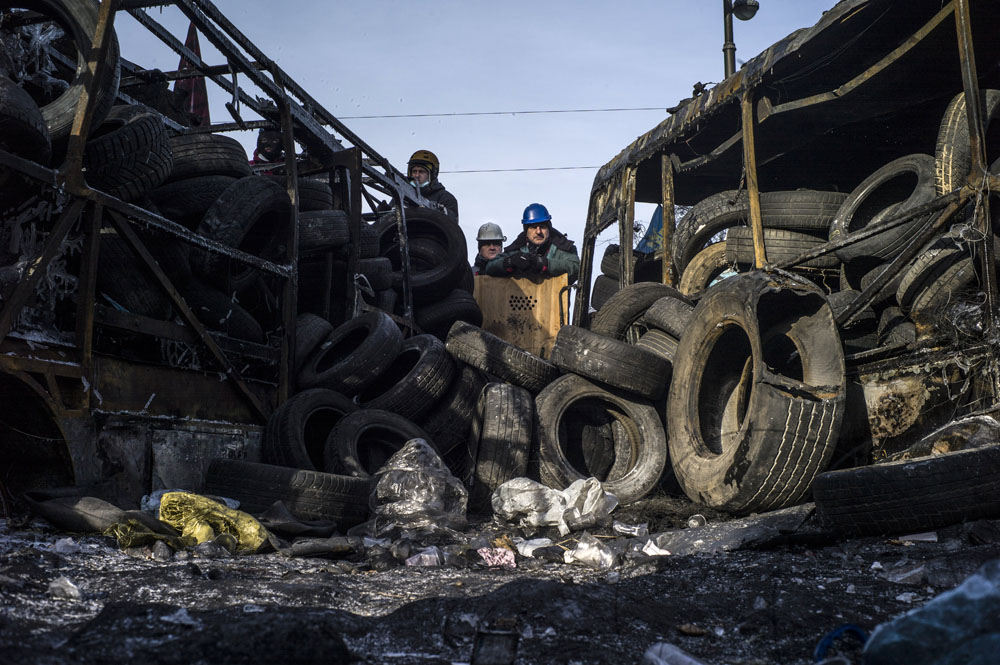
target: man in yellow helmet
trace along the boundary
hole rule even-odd
[[[421,195],[436,205],[457,223],[459,219],[457,199],[438,181],[439,161],[435,154],[428,150],[418,150],[409,158],[407,174],[412,184],[419,190]]]

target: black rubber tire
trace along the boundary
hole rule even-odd
[[[96,286],[97,292],[114,306],[123,308],[127,311],[160,320],[168,320],[172,310],[171,301],[124,239],[113,233],[101,233]]]
[[[410,261],[410,283],[414,304],[426,304],[442,299],[457,286],[468,266],[464,257],[455,257],[447,247],[433,238],[418,238],[410,239],[408,246]],[[403,287],[400,250],[397,244],[381,254],[391,260],[393,267],[393,288],[401,294]]]
[[[935,198],[935,159],[929,155],[912,154],[897,159],[878,169],[859,184],[847,197],[830,226],[829,240],[836,241],[875,222],[878,216],[892,206],[899,205],[894,212],[898,214],[928,202]],[[847,262],[860,257],[874,257],[887,260],[897,255],[910,239],[911,232],[926,220],[928,216],[921,216],[893,228],[837,250],[835,255],[842,261]]]
[[[924,288],[917,293],[909,309],[909,313],[919,329],[925,326],[930,327],[936,324],[940,319],[943,309],[951,302],[955,302],[958,295],[977,280],[974,258],[965,255],[952,263],[942,272],[938,278],[926,284]]]
[[[672,296],[668,296],[656,300],[645,312],[642,319],[648,328],[655,329],[668,333],[677,341],[681,338],[693,314],[694,305],[686,299],[680,299]]]
[[[178,291],[195,315],[206,328],[224,333],[227,337],[263,344],[266,340],[262,325],[230,295],[202,282],[196,278],[192,279]]]
[[[470,478],[474,462],[469,447],[472,424],[476,405],[483,388],[487,382],[485,375],[475,367],[462,363],[448,390],[435,407],[425,415],[418,423],[433,439],[437,450],[453,474],[467,484]]]
[[[45,166],[49,165],[52,154],[52,149],[47,126],[40,109],[28,93],[12,81],[4,76],[0,76],[0,147],[7,151]]]
[[[416,438],[424,439],[433,449],[434,443],[424,430],[403,416],[380,409],[363,409],[347,415],[338,422],[327,438],[324,453],[324,469],[331,473],[341,473],[358,478],[369,478],[375,475],[388,459],[409,441]]]
[[[935,288],[936,284],[951,267],[965,258],[971,258],[971,252],[949,235],[944,235],[933,242],[902,271],[896,293],[896,301],[905,312],[909,312],[918,296],[928,288]]]
[[[653,354],[662,360],[672,363],[676,355],[678,344],[678,340],[669,333],[653,328],[651,328],[641,335],[635,346]],[[669,379],[669,373],[661,378],[661,382],[667,386]]]
[[[76,69],[68,87],[54,100],[41,106],[41,111],[46,123],[49,135],[53,142],[64,144],[71,131],[77,107],[84,91],[84,80],[86,76],[87,58],[98,23],[99,4],[92,0],[19,0],[5,6],[33,10],[56,21],[74,45],[76,56],[68,55],[77,62]],[[116,34],[112,31],[109,38],[104,60],[105,73],[96,92],[91,126],[96,127],[105,119],[117,96],[120,77],[119,44]]]
[[[456,321],[448,333],[446,340],[446,348],[454,357],[499,379],[523,387],[535,395],[560,374],[559,369],[549,362],[522,349],[478,327],[462,321]]]
[[[306,470],[226,459],[214,459],[209,466],[204,487],[204,493],[238,499],[241,503],[240,509],[254,515],[262,514],[277,501],[282,501],[292,514],[302,520],[320,520],[333,522],[336,529],[343,532],[369,518],[368,500],[373,487],[370,480]]]
[[[330,389],[352,397],[377,381],[396,359],[403,345],[403,337],[397,324],[385,312],[369,312],[360,315],[335,328],[305,361],[297,377],[297,384],[302,388],[320,387]]]
[[[289,234],[291,219],[290,201],[285,193],[276,183],[262,176],[250,176],[236,181],[224,191],[206,212],[197,229],[198,233],[208,238],[268,260],[280,260],[283,256]],[[241,262],[225,260],[222,256],[201,252],[192,257],[194,268],[215,284],[227,291],[239,292],[259,276],[257,271]]]
[[[818,475],[812,487],[818,515],[822,521],[844,535],[879,535],[911,533],[937,529],[960,522],[1000,517],[1000,446],[989,445],[927,457],[876,464],[869,466],[828,472]]]
[[[481,326],[483,322],[483,314],[473,295],[465,290],[456,288],[446,297],[440,301],[419,306],[415,310],[415,320],[420,329],[444,341],[447,337],[449,330],[456,321],[462,321],[475,326]]]
[[[619,291],[619,283],[617,279],[602,274],[597,276],[593,284],[590,301],[590,306],[595,310],[600,310],[606,303],[609,298]]]
[[[166,183],[149,192],[149,198],[154,202],[162,216],[179,223],[191,230],[197,229],[206,212],[212,205],[237,179],[231,176],[214,175],[210,176],[198,176]]]
[[[319,388],[305,390],[295,394],[274,411],[268,420],[263,438],[263,458],[266,463],[302,469],[315,470],[324,468],[324,451],[327,439],[336,424],[345,416],[358,410],[357,406],[347,397],[330,390]]]
[[[598,382],[650,400],[656,400],[664,394],[670,372],[669,362],[646,350],[577,326],[565,325],[559,331],[552,349],[550,361],[558,367]]]
[[[877,317],[874,311],[870,306],[867,306],[855,315],[854,319],[847,328],[855,332],[875,332],[877,329]],[[828,294],[827,298],[836,319],[860,294],[859,291],[847,289]]]
[[[880,343],[885,346],[893,346],[909,344],[916,341],[917,337],[915,324],[905,315],[899,307],[888,307],[881,312],[877,331]]]
[[[695,502],[730,513],[743,514],[788,507],[805,497],[816,474],[824,470],[834,451],[845,405],[846,381],[841,340],[830,307],[821,291],[797,281],[785,280],[760,271],[732,277],[708,289],[701,298],[676,352],[666,414],[672,468],[684,493]]]
[[[948,106],[942,119],[937,137],[935,155],[936,168],[935,181],[937,195],[946,194],[966,184],[971,168],[971,143],[968,125],[967,108],[964,91],[954,97]],[[985,166],[989,167],[998,157],[995,153],[998,142],[997,137],[1000,130],[1000,122],[996,122],[1000,111],[1000,90],[985,89],[980,91],[981,116],[986,134],[985,139],[986,153],[984,157]]]
[[[396,311],[397,302],[399,297],[395,290],[387,289],[376,292],[374,305],[379,308],[379,309],[388,313],[392,313]]]
[[[775,264],[790,260],[825,243],[827,239],[804,233],[782,229],[764,228],[763,233],[767,262]],[[748,226],[734,226],[728,230],[725,244],[727,263],[741,265],[753,265],[755,260],[752,231]],[[805,268],[836,268],[841,262],[833,253],[813,259],[799,265]]]
[[[526,475],[533,435],[534,403],[532,396],[525,389],[506,383],[489,383],[481,392],[473,419],[469,446],[475,453],[475,471],[469,498],[469,507],[471,511],[488,514],[492,513],[491,496],[494,490],[506,481]]]
[[[730,190],[713,195],[696,204],[678,221],[672,243],[672,254],[675,270],[682,275],[688,264],[709,242],[711,238],[728,228],[749,223],[749,200],[746,190],[736,191]],[[761,192],[760,199],[762,221],[764,228],[808,231],[826,231],[845,198],[843,193],[808,190]]]
[[[615,293],[593,317],[590,328],[593,332],[616,339],[625,339],[630,328],[636,324],[641,324],[642,317],[651,305],[662,297],[672,297],[688,304],[692,304],[688,298],[672,287],[652,282],[640,282],[628,286]]]
[[[679,291],[686,296],[695,297],[714,283],[716,279],[725,272],[733,268],[727,260],[726,243],[722,241],[708,246],[696,254],[688,263],[682,274],[678,287]]]
[[[903,276],[906,271],[902,269],[895,277],[885,284],[880,291],[875,297],[872,304],[876,307],[882,305],[891,305],[896,304],[896,293]],[[883,272],[886,266],[882,263],[867,270],[861,277],[856,286],[845,286],[842,279],[841,289],[846,289],[850,288],[858,290],[863,290],[873,283],[876,278]],[[842,264],[842,274],[850,271],[850,267],[846,264]]]
[[[141,196],[162,184],[171,171],[173,164],[173,157],[165,126],[161,115],[147,107],[139,105],[119,105],[113,107],[104,122],[94,128],[86,144],[84,156],[85,179],[90,186],[129,202],[137,201]]]
[[[565,435],[564,422],[575,408],[587,412],[602,410],[626,426],[634,453],[630,467],[619,479],[602,481],[602,488],[618,498],[620,504],[628,504],[643,497],[657,485],[667,461],[667,447],[661,419],[654,406],[644,400],[601,388],[581,377],[569,373],[554,381],[535,398],[540,432],[540,481],[553,489],[563,489],[576,480],[587,477],[571,463],[567,447],[581,442]]]
[[[170,140],[174,163],[173,168],[167,180],[169,182],[201,176],[216,175],[224,175],[242,179],[252,174],[245,149],[236,139],[220,134],[202,133],[172,136]],[[284,194],[285,203],[291,205],[283,187],[274,183]]]
[[[383,372],[357,394],[356,402],[364,408],[378,408],[396,413],[414,421],[418,420],[438,403],[451,384],[455,371],[455,363],[440,340],[428,334],[419,334],[404,341],[395,357]]]
[[[601,273],[617,281],[620,277],[620,246],[617,244],[608,244],[602,256],[600,267]]]
[[[325,182],[309,178],[298,178],[299,212],[309,212],[333,209],[333,195],[330,186]],[[265,176],[273,180],[280,186],[287,191],[287,178],[283,175],[271,175]]]
[[[293,374],[298,377],[306,361],[328,338],[333,331],[334,327],[329,321],[315,314],[304,312],[297,316],[295,332],[295,347],[293,355]]]
[[[299,235],[298,246],[300,254],[307,254],[326,251],[344,246],[350,241],[350,234],[348,226],[348,215],[344,211],[328,209],[309,212],[299,212]]]

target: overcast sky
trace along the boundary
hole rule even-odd
[[[666,117],[665,108],[690,95],[694,82],[713,83],[723,79],[723,18],[719,0],[643,0],[618,3],[581,0],[483,2],[459,0],[408,3],[379,0],[215,0],[221,11],[299,84],[373,148],[402,171],[411,152],[426,147],[441,158],[441,182],[458,197],[462,227],[473,248],[476,230],[485,221],[499,222],[510,241],[519,231],[524,206],[537,201],[548,206],[555,226],[580,243],[595,169]],[[835,0],[763,0],[754,20],[734,23],[737,62],[751,58],[796,29],[814,25]],[[179,59],[123,12],[116,21],[123,56],[147,68],[176,69]],[[591,113],[523,114],[392,119],[353,119],[349,116],[406,114],[623,108],[649,108],[654,111]],[[146,10],[183,41],[188,22],[175,8]],[[229,122],[224,91],[209,83],[213,123]],[[224,64],[224,59],[202,38],[202,55],[209,64]],[[470,173],[460,171],[587,167],[583,169]],[[236,135],[251,152],[256,134]],[[649,210],[639,209],[636,219],[648,221]]]

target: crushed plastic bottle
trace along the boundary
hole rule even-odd
[[[708,665],[702,661],[695,658],[675,645],[667,643],[657,643],[647,649],[639,665]]]
[[[578,539],[576,547],[565,552],[564,557],[565,563],[580,563],[598,569],[608,569],[614,567],[616,558],[614,553],[610,548],[588,532],[584,532]]]

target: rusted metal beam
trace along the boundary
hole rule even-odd
[[[760,269],[767,265],[767,260],[764,242],[755,151],[753,94],[751,90],[747,90],[744,94],[741,103],[744,165],[749,203],[750,223],[753,239],[755,268]]]
[[[397,189],[395,196],[395,204],[398,212],[397,223],[397,231],[399,240],[403,298],[403,317],[407,322],[407,326],[411,331],[415,328],[411,279],[410,260],[408,244],[408,233],[405,216],[405,202],[401,190]]]
[[[81,78],[81,95],[76,107],[65,159],[61,174],[71,192],[85,192],[88,188],[83,176],[83,162],[84,152],[96,103],[96,93],[100,88],[100,82],[106,74],[105,56],[113,33],[113,26],[119,0],[106,0],[100,4],[97,25],[86,55],[87,62]]]
[[[85,202],[81,199],[75,199],[59,218],[41,252],[33,258],[24,277],[16,287],[0,312],[0,341],[8,335],[22,309],[32,296],[41,278],[46,272],[53,259],[58,255],[63,240],[79,217]]]
[[[911,240],[904,248],[889,264],[837,317],[838,326],[848,325],[860,311],[873,299],[875,295],[913,259],[940,230],[965,204],[971,194],[971,190],[967,187],[963,187],[958,193],[957,199],[951,202],[928,224],[912,236]]]
[[[286,188],[291,201],[291,221],[286,240],[285,260],[292,266],[297,266],[298,260],[299,226],[299,197],[297,163],[295,152],[294,129],[287,96],[284,92],[284,83],[282,74],[275,66],[271,72],[282,93],[276,101],[279,109],[281,121],[281,130],[285,160]],[[282,284],[282,298],[281,315],[284,332],[281,344],[281,355],[278,394],[277,398],[279,406],[291,396],[294,382],[292,360],[295,347],[297,305],[297,268]]]
[[[92,366],[93,356],[94,306],[96,294],[97,272],[99,261],[100,230],[103,218],[103,206],[97,202],[93,207],[91,216],[86,225],[86,231],[78,285],[76,328],[76,344],[79,350],[82,375],[93,384]],[[84,408],[88,408],[91,392],[86,390]]]
[[[662,255],[661,264],[661,279],[662,283],[673,287],[675,283],[674,270],[672,259],[672,247],[675,222],[675,206],[673,168],[672,160],[668,154],[662,154],[661,159],[661,198],[662,212],[661,217],[662,225],[660,250]]]
[[[861,86],[902,57],[944,21],[949,18],[955,9],[954,0],[947,2],[935,16],[899,46],[866,70],[846,83],[833,90],[797,100],[775,105],[771,104],[769,100],[763,99],[759,111],[759,119],[762,123],[771,115],[801,108],[807,106],[828,101],[845,96]]]
[[[634,269],[635,259],[633,251],[634,243],[634,221],[636,190],[636,166],[630,166],[626,168],[622,183],[621,203],[618,211],[620,244],[619,261],[620,268],[619,285],[623,288],[630,285],[634,282]]]
[[[109,216],[115,228],[142,260],[160,285],[169,296],[182,317],[191,327],[223,368],[225,376],[235,384],[251,406],[262,422],[266,422],[270,414],[256,394],[251,391],[240,373],[232,364],[228,358],[191,310],[141,241],[132,229],[128,220],[115,211],[110,211]]]

